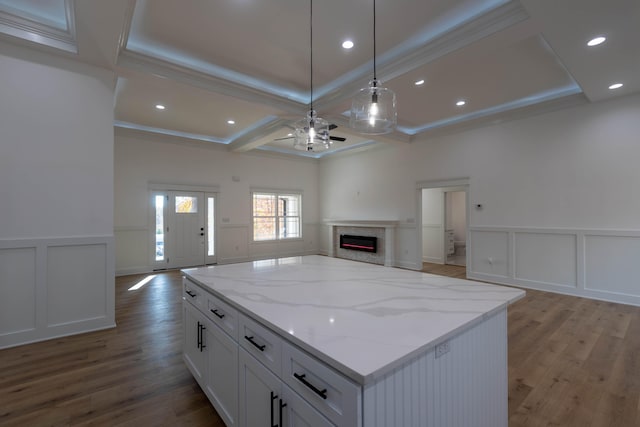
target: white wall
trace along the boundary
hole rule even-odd
[[[466,191],[446,191],[445,196],[446,210],[446,228],[454,231],[455,245],[464,245],[466,242]]]
[[[149,247],[151,229],[149,210],[151,206],[149,184],[154,183],[218,187],[217,201],[219,226],[218,235],[218,263],[238,262],[256,259],[318,252],[318,162],[312,159],[286,158],[260,153],[234,153],[217,144],[196,142],[120,129],[116,129],[115,149],[115,209],[116,265],[117,274],[151,271],[151,255],[153,248]],[[302,210],[303,236],[301,240],[282,242],[252,242],[251,211],[251,188],[286,190],[303,190]],[[231,177],[237,177],[240,181],[233,181]]]
[[[640,197],[636,197],[640,173],[637,162],[640,157],[640,96],[634,95],[607,102],[591,104],[465,132],[432,138],[423,138],[409,144],[391,144],[368,151],[327,158],[321,162],[320,174],[322,218],[334,218],[399,220],[402,225],[398,234],[396,257],[401,265],[419,268],[421,247],[415,225],[411,221],[416,216],[419,193],[416,188],[418,182],[469,177],[470,227],[469,231],[471,256],[468,274],[472,277],[580,295],[640,304],[640,289],[632,263],[621,261],[640,258]],[[481,211],[474,208],[475,204],[483,204]]]
[[[114,326],[113,205],[113,79],[111,73],[7,45],[2,45],[0,93],[0,184],[0,347],[4,347],[68,334]]]

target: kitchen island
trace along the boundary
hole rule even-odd
[[[320,256],[304,256],[184,270],[184,292],[185,362],[227,425],[296,425],[299,420],[314,425],[375,426],[507,426],[507,340],[506,307],[525,295],[518,289]]]

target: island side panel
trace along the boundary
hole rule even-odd
[[[375,382],[363,388],[363,413],[364,427],[405,426],[460,427],[507,427],[508,421],[507,314],[506,307],[448,341],[450,351],[436,358],[436,348],[432,348]]]

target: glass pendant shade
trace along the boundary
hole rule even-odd
[[[324,119],[318,118],[314,110],[310,110],[305,118],[300,120],[295,123],[294,138],[294,148],[298,150],[310,152],[317,152],[324,151],[330,148],[331,142],[329,135],[329,123]]]
[[[394,92],[389,89],[378,86],[378,82],[375,79],[370,82],[369,87],[361,89],[358,93],[352,100],[352,105],[350,115],[350,127],[360,133],[373,135],[378,134],[386,134],[394,131],[397,124],[397,120],[396,97]]]

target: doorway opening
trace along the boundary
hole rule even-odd
[[[467,266],[468,197],[468,179],[420,183],[419,188],[421,230],[422,262],[427,263],[462,266]]]

